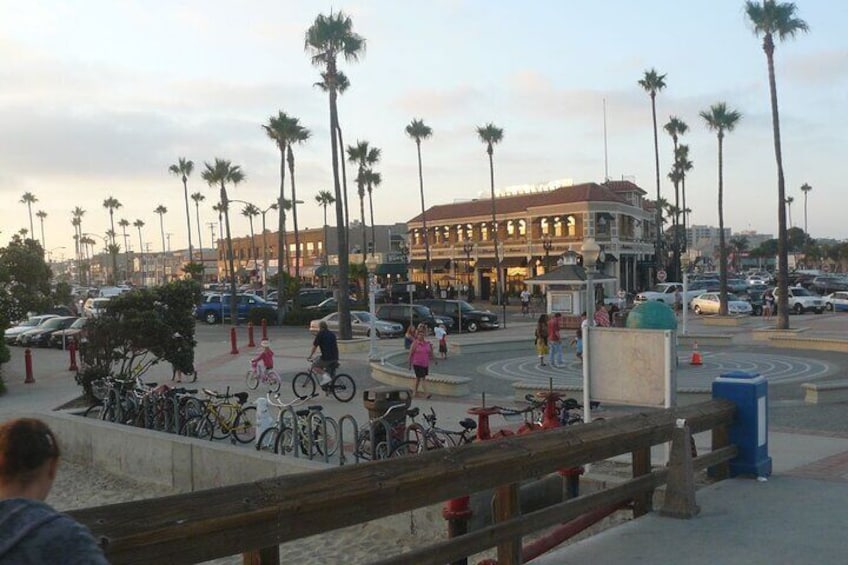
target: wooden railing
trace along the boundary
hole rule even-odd
[[[108,559],[113,563],[190,563],[243,553],[246,563],[279,563],[281,543],[415,509],[474,492],[495,488],[505,503],[496,506],[496,525],[389,559],[385,563],[445,563],[498,545],[500,563],[511,563],[521,535],[556,524],[595,508],[632,501],[636,515],[649,511],[653,490],[665,481],[667,470],[651,470],[650,447],[671,440],[676,420],[684,418],[691,433],[713,430],[713,451],[693,460],[694,468],[719,465],[718,474],[726,473],[725,462],[736,454],[735,447],[727,445],[727,429],[736,408],[730,401],[714,400],[681,408],[630,415],[603,421],[477,443],[450,450],[433,451],[414,456],[291,475],[210,490],[74,511],[70,515],[90,528],[97,539],[101,539]],[[618,486],[551,506],[522,516],[514,503],[519,482],[561,469],[580,466],[626,453],[633,453],[633,479]]]

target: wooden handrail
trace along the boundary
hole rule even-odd
[[[582,426],[573,426],[469,445],[459,449],[432,451],[420,455],[291,475],[203,491],[74,511],[69,514],[90,528],[97,538],[103,540],[106,556],[114,563],[189,563],[242,553],[414,509],[466,494],[518,482],[564,468],[575,467],[670,441],[675,420],[684,417],[693,433],[728,425],[736,408],[727,400],[713,400],[682,408],[630,415]]]

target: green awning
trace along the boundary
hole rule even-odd
[[[378,264],[375,268],[375,274],[380,275],[406,275],[408,270],[406,264],[400,263],[394,262],[396,263],[384,263]]]
[[[315,276],[321,277],[322,276],[338,276],[339,272],[339,269],[337,265],[321,265],[315,269]]]

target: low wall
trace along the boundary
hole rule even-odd
[[[798,328],[785,330],[781,330],[774,328],[762,328],[751,330],[752,338],[756,341],[768,342],[774,337],[780,337],[784,336],[789,337],[794,337],[806,331],[809,328]]]
[[[345,353],[360,353],[369,351],[370,347],[370,338],[354,338],[349,340],[337,340],[338,349],[340,354]]]
[[[751,320],[752,316],[748,315],[735,315],[721,316],[715,315],[717,316],[705,316],[701,318],[702,322],[705,326],[744,326]]]
[[[386,385],[414,389],[415,381],[414,373],[405,366],[407,356],[403,351],[399,354],[394,354],[384,357],[382,362],[371,362],[371,374],[372,378]],[[433,368],[439,366],[431,364],[431,372],[426,379],[426,389],[428,393],[452,397],[463,397],[471,394],[471,378],[442,374],[432,371]],[[392,359],[396,362],[404,362],[403,366],[391,364]]]
[[[732,345],[733,335],[700,334],[690,334],[692,333],[684,335],[678,333],[677,340],[679,346],[693,346],[696,342],[700,346],[704,345],[713,346],[727,346]]]
[[[828,351],[848,353],[848,340],[842,339],[838,339],[803,337],[796,335],[771,335],[768,340],[770,344],[783,348]]]

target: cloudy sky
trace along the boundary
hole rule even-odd
[[[676,114],[691,126],[686,138],[695,167],[686,186],[694,224],[717,224],[717,142],[697,113],[722,100],[744,117],[725,141],[725,221],[732,229],[776,233],[776,181],[765,57],[746,20],[742,1],[519,0],[361,0],[325,4],[315,1],[131,0],[0,1],[0,220],[0,244],[29,223],[20,195],[31,191],[39,200],[32,211],[45,210],[46,247],[72,249],[71,208],[85,208],[84,231],[103,234],[109,225],[103,199],[114,195],[123,205],[115,217],[146,221],[144,239],[160,249],[158,204],[166,205],[165,226],[174,249],[187,243],[181,183],[166,170],[181,155],[199,164],[220,156],[244,167],[248,180],[229,194],[267,208],[278,192],[279,153],[259,126],[280,109],[299,118],[313,133],[309,142],[296,150],[301,226],[319,227],[323,217],[313,195],[332,186],[326,96],[313,86],[319,75],[303,49],[304,33],[318,13],[341,9],[353,18],[355,30],[367,40],[367,51],[358,63],[340,65],[353,84],[340,100],[340,117],[347,144],[363,138],[383,150],[374,214],[378,223],[404,221],[419,213],[415,144],[403,132],[413,117],[423,118],[435,133],[423,146],[426,199],[428,206],[478,197],[488,190],[488,162],[474,128],[490,121],[506,131],[495,151],[496,189],[563,179],[601,182],[605,175],[603,109],[606,102],[609,177],[631,179],[655,194],[650,100],[636,83],[650,67],[667,74],[667,88],[656,99],[659,124]],[[848,3],[810,0],[797,3],[812,32],[776,47],[785,170],[793,224],[803,227],[802,183],[809,183],[809,231],[813,237],[847,238],[845,172],[837,166],[845,155],[844,133],[848,128],[848,39],[843,29]],[[660,134],[663,195],[671,198],[674,189],[665,178],[671,164],[672,139]],[[206,193],[202,222],[212,222],[215,193],[195,174],[188,189]],[[234,234],[247,233],[247,220],[239,216],[233,222]]]

